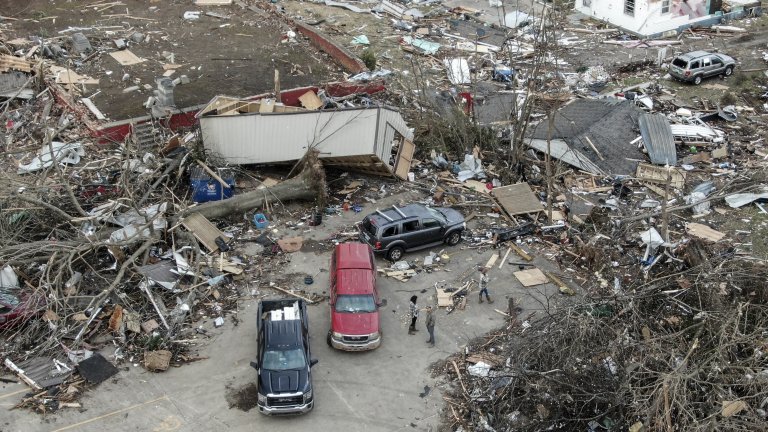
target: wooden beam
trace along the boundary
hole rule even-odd
[[[278,287],[279,286],[270,286],[270,287],[286,294],[292,296],[305,300],[308,304],[312,304],[316,303],[316,301],[303,296],[286,289]]]
[[[510,248],[514,250],[516,254],[517,254],[522,258],[527,261],[531,261],[533,258],[527,253],[522,249],[513,243],[510,243]]]
[[[498,268],[501,269],[504,265],[512,249],[513,248],[509,247],[506,252]]]
[[[223,188],[229,189],[230,185],[225,181],[216,173],[204,163],[202,161],[198,160],[197,159],[197,163],[210,175],[221,184]]]

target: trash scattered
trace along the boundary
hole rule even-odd
[[[42,413],[80,405],[75,399],[131,364],[157,373],[197,360],[204,340],[238,325],[244,304],[273,296],[316,304],[328,300],[326,278],[301,265],[306,257],[373,233],[372,249],[389,249],[377,270],[382,284],[422,293],[439,307],[438,327],[453,321],[505,323],[434,366],[445,402],[441,427],[458,430],[637,430],[662,426],[684,430],[706,424],[715,430],[760,430],[765,420],[760,356],[765,326],[765,168],[768,163],[764,117],[768,107],[763,68],[767,53],[747,41],[764,39],[758,5],[672,3],[669,10],[625,6],[621,21],[589,1],[553,8],[521,4],[506,10],[495,0],[477,9],[430,0],[405,4],[385,0],[368,5],[328,0],[319,3],[200,0],[173,9],[162,2],[130,12],[108,2],[78,10],[78,27],[62,25],[69,17],[42,17],[32,8],[2,18],[4,51],[0,56],[0,95],[4,104],[0,134],[5,173],[0,230],[0,330],[8,374],[33,390],[18,406]],[[726,57],[700,51],[723,45],[740,63],[699,85],[672,81],[685,51],[715,64]],[[486,267],[496,303],[477,313],[478,267]],[[392,231],[380,233],[363,219],[383,207]],[[412,247],[390,248],[389,238],[416,232],[424,235]],[[409,205],[421,205],[428,215],[415,222],[396,212]],[[267,59],[280,69],[241,79],[244,72]],[[459,235],[439,231],[452,223]],[[653,401],[674,400],[673,409]],[[248,97],[254,87],[269,91]],[[57,15],[74,12],[64,4]]]

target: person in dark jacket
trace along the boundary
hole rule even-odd
[[[435,347],[434,329],[435,323],[435,316],[433,308],[430,304],[426,308],[427,315],[425,320],[427,329],[429,334],[429,338],[426,342],[431,347]]]
[[[413,295],[410,299],[409,310],[409,314],[411,319],[411,323],[408,332],[409,335],[413,335],[417,331],[416,327],[416,323],[419,313],[417,302],[417,296]]]

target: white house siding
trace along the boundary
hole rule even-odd
[[[636,0],[634,15],[629,15],[624,13],[625,0],[576,0],[575,9],[584,14],[609,23],[628,32],[643,36],[657,35],[672,30],[676,30],[684,26],[692,25],[700,21],[706,21],[710,16],[706,14],[701,15],[700,10],[706,9],[707,0],[688,0],[699,6],[696,12],[684,10],[680,7],[682,0],[671,0],[669,12],[662,14],[662,0]]]

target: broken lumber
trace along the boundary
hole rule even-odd
[[[308,304],[313,304],[317,302],[317,301],[301,295],[291,291],[287,289],[281,288],[277,286],[270,286],[270,288],[275,289],[279,291],[289,295],[295,297],[305,300]]]
[[[518,246],[512,243],[510,243],[510,248],[514,250],[516,254],[517,254],[522,258],[527,261],[531,261],[533,258],[521,248]]]
[[[544,272],[547,277],[548,277],[558,285],[560,292],[567,295],[576,295],[575,291],[561,280],[561,279],[550,272]]]

